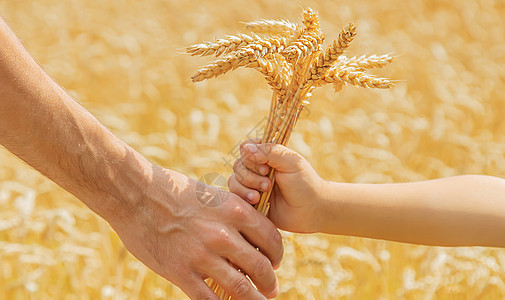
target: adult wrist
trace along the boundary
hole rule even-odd
[[[149,186],[153,179],[153,172],[154,166],[143,156],[122,142],[120,155],[116,155],[111,159],[104,159],[103,174],[103,178],[104,182],[101,186],[103,196],[102,201],[98,202],[92,200],[90,204],[86,203],[93,210],[100,215],[111,224],[127,222],[133,218],[141,205]]]

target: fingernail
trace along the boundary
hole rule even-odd
[[[268,167],[264,166],[260,166],[262,167],[259,167],[259,172],[264,175],[266,175],[268,171]]]
[[[268,183],[266,182],[261,183],[261,187],[260,185],[261,190],[266,192],[268,188]]]
[[[248,152],[253,154],[257,152],[257,146],[253,144],[247,144],[245,145],[244,146],[244,150],[246,150]]]
[[[252,202],[254,197],[254,193],[253,192],[249,192],[246,197],[247,197],[248,201],[251,202]]]

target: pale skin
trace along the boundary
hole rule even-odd
[[[234,173],[229,180],[230,190],[252,204],[258,203],[260,195],[258,191],[267,191],[273,184],[266,175],[270,167],[275,169],[275,179],[277,184],[272,195],[269,217],[280,229],[302,233],[323,233],[355,236],[434,246],[476,246],[505,247],[505,180],[497,177],[478,175],[468,175],[418,182],[390,184],[355,184],[331,182],[321,179],[311,166],[301,155],[281,145],[261,144],[259,140],[249,140],[242,143],[242,156],[234,163]]]
[[[0,144],[74,195],[95,212],[108,221],[132,254],[157,273],[177,285],[192,299],[218,299],[205,283],[203,279],[211,277],[236,299],[263,299],[276,296],[278,292],[278,282],[273,269],[279,266],[283,253],[282,238],[273,224],[236,195],[208,187],[211,196],[216,197],[220,194],[226,201],[217,207],[204,206],[196,196],[195,190],[197,183],[184,175],[152,164],[144,157],[111,133],[94,117],[76,102],[41,69],[30,56],[3,20],[0,17]],[[245,272],[257,286],[257,291],[246,277],[230,265],[229,261]]]

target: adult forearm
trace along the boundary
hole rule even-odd
[[[215,295],[203,280],[208,276],[212,278],[219,284],[235,299],[263,299],[262,293],[273,298],[278,292],[278,283],[272,266],[279,266],[282,255],[282,239],[275,227],[269,220],[236,196],[209,186],[204,186],[179,173],[150,164],[145,158],[112,134],[89,113],[74,101],[52,80],[40,68],[26,52],[4,22],[0,18],[0,143],[15,154],[73,194],[108,221],[117,233],[129,251],[157,273],[179,286],[193,299],[217,299]],[[220,206],[204,205],[199,197],[202,188],[206,198],[220,200]],[[238,267],[252,279],[258,291],[243,274],[232,267],[230,263]]]
[[[0,144],[67,190],[75,195],[96,212],[106,218],[112,211],[116,217],[124,210],[117,210],[117,205],[132,206],[142,190],[141,185],[149,179],[150,165],[144,158],[112,134],[88,112],[78,104],[36,64],[4,22],[0,20]]]
[[[505,246],[505,238],[502,234],[505,230],[505,180],[487,176],[470,175],[421,182],[394,184],[351,184],[329,183],[328,193],[323,202],[321,231],[329,233],[350,235],[429,245],[450,246]]]

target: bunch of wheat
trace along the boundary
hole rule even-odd
[[[239,67],[253,68],[262,73],[273,91],[269,115],[262,142],[286,145],[293,129],[314,88],[331,83],[337,93],[346,84],[369,88],[389,88],[393,85],[390,80],[366,74],[365,69],[380,68],[392,62],[393,58],[389,55],[375,56],[377,55],[348,58],[342,55],[356,35],[356,27],[351,23],[344,28],[337,39],[323,51],[324,36],[320,27],[318,15],[310,8],[302,12],[302,26],[283,20],[263,20],[244,24],[245,28],[251,31],[251,35],[241,34],[191,46],[186,49],[187,54],[203,56],[214,55],[219,59],[198,70],[192,77],[193,82],[198,82],[224,74]],[[255,207],[259,212],[268,215],[271,188],[269,192],[262,193],[259,203]],[[215,282],[210,280],[210,286],[222,300],[230,298]],[[275,185],[274,169],[268,175]]]

